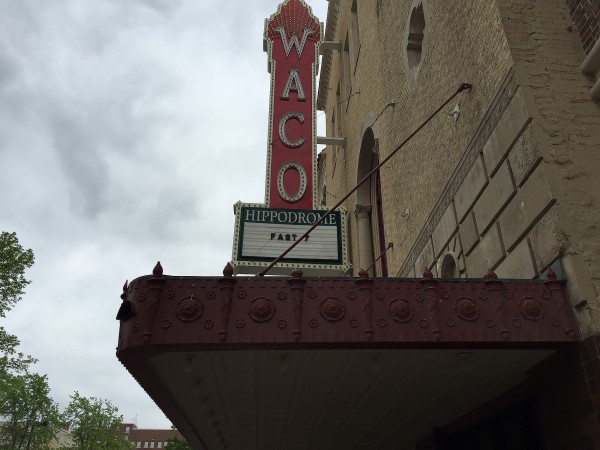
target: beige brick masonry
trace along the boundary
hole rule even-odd
[[[538,222],[529,233],[530,241],[532,245],[534,260],[538,271],[543,272],[560,254],[561,250],[566,244],[566,237],[559,227],[558,207],[551,207]]]
[[[534,125],[530,124],[521,135],[511,150],[508,157],[516,185],[521,186],[536,166],[541,160],[541,155],[534,140],[532,128]]]
[[[451,203],[442,217],[435,229],[432,235],[433,247],[435,256],[438,257],[450,239],[457,231],[457,224],[453,204]]]
[[[480,243],[467,258],[466,266],[467,272],[469,277],[483,277],[489,268],[494,268],[498,262],[504,255],[504,252],[497,227],[496,225],[490,229],[488,233],[482,237]]]
[[[528,113],[524,96],[520,88],[515,94],[503,115],[497,127],[490,137],[483,150],[484,160],[489,174],[493,174],[496,170],[527,124],[530,118]]]
[[[527,239],[525,239],[516,246],[514,250],[507,254],[506,258],[502,262],[495,270],[496,273],[499,278],[514,279],[530,279],[536,276],[536,272],[533,263]]]
[[[468,255],[478,241],[479,237],[475,223],[472,212],[464,220],[460,227],[460,234],[464,253]]]
[[[454,198],[458,220],[461,222],[487,183],[486,175],[483,163],[480,158],[478,159],[467,175],[465,180],[457,192]]]
[[[505,162],[496,173],[490,181],[488,187],[486,188],[474,207],[474,213],[478,229],[482,233],[486,231],[491,226],[492,222],[512,196],[515,190],[509,168],[507,163]]]
[[[550,206],[553,200],[542,165],[540,165],[534,172],[523,186],[512,199],[501,215],[499,221],[505,246],[510,251],[517,244],[519,239],[534,225],[536,221],[546,208]]]

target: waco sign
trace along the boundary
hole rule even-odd
[[[322,39],[322,25],[303,0],[286,0],[265,23],[264,40],[271,82],[265,199],[265,204],[235,204],[236,226],[232,263],[235,273],[255,273],[267,267],[324,215],[325,211],[317,209],[317,189],[316,126],[315,122],[316,104],[316,75],[318,68],[319,46]],[[346,234],[345,227],[346,211],[336,211],[299,243],[269,274],[289,274],[292,268],[301,268],[306,274],[321,275],[343,275],[349,270],[345,248]]]

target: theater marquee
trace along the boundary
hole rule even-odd
[[[232,263],[235,273],[255,273],[265,268],[284,252],[327,212],[318,208],[317,196],[316,119],[316,78],[319,60],[319,46],[323,37],[323,27],[304,0],[285,0],[265,23],[264,36],[264,48],[268,55],[268,66],[271,78],[265,198],[265,204],[235,204],[236,226]],[[343,275],[349,271],[345,245],[346,240],[345,211],[336,211],[299,243],[269,274],[289,274],[292,268],[300,268],[308,275]]]
[[[249,273],[265,267],[305,233],[309,227],[319,220],[327,211],[318,210],[274,209],[258,204],[249,204],[237,203],[235,207],[236,215],[236,222],[233,255],[233,265],[236,273]],[[304,239],[269,273],[276,274],[289,274],[292,268],[300,267],[308,274],[321,274],[325,271],[330,275],[345,275],[350,268],[347,264],[347,256],[345,240],[346,230],[345,209],[332,213]]]

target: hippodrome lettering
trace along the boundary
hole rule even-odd
[[[326,212],[312,211],[308,212],[302,211],[281,211],[270,209],[260,210],[262,209],[245,209],[243,217],[245,222],[283,224],[312,225],[320,219]],[[334,226],[338,224],[338,213],[333,213],[326,218],[320,225],[332,225]]]

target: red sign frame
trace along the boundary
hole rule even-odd
[[[323,35],[323,26],[313,14],[311,8],[302,0],[287,0],[278,7],[277,12],[265,21],[265,48],[269,57],[269,70],[271,74],[271,85],[265,203],[267,207],[294,209],[317,209],[316,170],[316,76],[318,68],[319,45]]]

